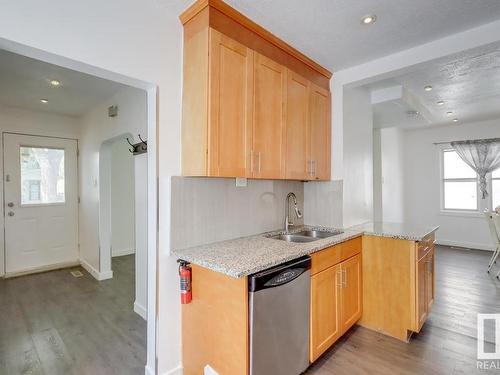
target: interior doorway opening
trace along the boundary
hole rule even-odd
[[[140,284],[133,279],[135,286],[141,285],[143,298],[139,309],[136,297],[126,312],[119,307],[107,310],[102,316],[110,316],[115,313],[125,315],[120,318],[123,330],[134,335],[135,348],[122,341],[117,358],[127,358],[126,350],[142,353],[138,362],[134,364],[121,363],[136,373],[145,367],[148,373],[155,373],[156,359],[156,264],[157,260],[156,237],[157,218],[156,199],[156,86],[23,46],[9,43],[9,51],[0,49],[3,62],[20,57],[26,60],[26,64],[7,64],[1,68],[16,67],[29,69],[34,64],[51,65],[47,71],[37,70],[38,75],[46,73],[46,77],[36,79],[38,87],[18,85],[31,88],[30,95],[18,98],[26,101],[21,105],[0,103],[0,110],[3,117],[13,116],[18,121],[3,121],[0,127],[1,134],[17,133],[32,137],[39,134],[45,137],[78,140],[78,161],[72,170],[77,176],[77,187],[75,197],[78,207],[76,228],[78,233],[77,261],[88,273],[83,272],[85,281],[70,273],[68,269],[26,276],[27,280],[37,280],[31,284],[31,294],[42,284],[41,280],[47,276],[56,275],[57,280],[46,280],[66,288],[85,283],[85,291],[99,292],[94,302],[119,302],[125,299],[117,278],[103,283],[98,282],[112,277],[112,244],[108,256],[103,256],[103,247],[99,240],[103,231],[100,227],[100,187],[103,180],[100,168],[100,148],[104,142],[127,134],[135,144],[139,133],[148,141],[149,152],[132,158],[130,162],[141,164],[141,173],[130,176],[134,186],[132,194],[136,195],[135,182],[138,177],[141,181],[141,236],[136,235],[135,226],[132,235],[133,242],[142,241],[142,262],[140,266],[144,271]],[[75,312],[70,308],[62,309],[64,304],[52,303],[60,297],[74,295],[72,305],[77,306],[77,293],[60,293],[51,293],[51,303],[34,306],[18,306],[23,311],[31,311],[25,323],[30,326],[29,320],[47,309],[47,316],[57,316],[57,312],[71,314]],[[104,82],[82,100],[71,100],[71,91],[87,78]],[[108,356],[112,354],[111,344],[120,340],[111,340],[112,334],[107,335],[105,327],[93,327],[109,341],[101,349],[94,347],[100,356]],[[9,297],[13,308],[18,304],[29,304],[31,299],[18,300],[20,287],[13,287]],[[53,327],[53,331],[42,333],[51,335],[62,348],[70,340],[59,333],[60,327]],[[5,276],[4,251],[5,242],[1,240],[0,253],[0,277]],[[91,317],[96,307],[92,301],[87,312],[74,315],[72,319]],[[119,366],[120,360],[100,361],[96,358],[95,366]],[[137,216],[137,201],[128,199],[126,204],[133,216]],[[73,355],[73,347],[67,346],[67,369],[78,355]],[[42,187],[33,182],[28,190],[34,200]],[[118,118],[109,114],[109,106],[118,106]],[[140,116],[131,112],[134,103],[140,103]],[[92,110],[78,106],[87,103],[90,97]],[[25,232],[17,239],[26,240],[32,238]],[[26,142],[19,147],[33,148],[33,142]],[[105,261],[109,264],[109,273],[103,272]],[[0,280],[12,284],[22,279]],[[128,145],[122,136],[121,140],[128,153]],[[23,75],[3,74],[17,79]],[[56,87],[51,87],[51,81],[60,82]],[[15,149],[14,154],[19,159],[21,152]],[[89,295],[78,295],[90,301]],[[76,278],[67,284],[67,277]],[[43,271],[38,267],[30,272]],[[57,188],[55,196],[62,196]],[[64,231],[59,231],[58,236],[62,237]],[[7,215],[8,205],[3,208]],[[65,76],[63,71],[68,71],[69,76]],[[43,357],[38,365],[43,366]],[[82,109],[82,113],[71,113]],[[0,40],[0,48],[5,47]],[[139,325],[132,322],[142,321]]]
[[[101,274],[113,275],[114,264],[119,263],[127,268],[127,272],[133,272],[135,297],[133,310],[146,320],[147,302],[147,173],[147,154],[134,155],[130,143],[134,142],[135,137],[130,133],[125,133],[102,142],[99,153],[99,177],[100,181],[99,204],[100,215],[99,222],[100,262]]]

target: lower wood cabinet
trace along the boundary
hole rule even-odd
[[[311,298],[310,362],[313,362],[332,345],[351,327],[360,319],[362,312],[362,283],[361,260],[361,240],[357,239],[320,251],[312,256]],[[351,252],[357,247],[357,254],[347,259],[341,257],[343,244]],[[327,262],[328,258],[335,260],[340,258],[340,263],[332,265]]]
[[[432,248],[418,261],[417,266],[417,318],[418,320],[417,331],[419,331],[425,322],[430,312],[434,299],[434,249]]]
[[[362,281],[361,258],[361,254],[358,254],[341,263],[342,280],[341,293],[341,328],[343,333],[351,327],[361,318],[362,310]]]
[[[341,306],[340,308],[341,299],[340,294],[341,280],[341,270],[340,263],[312,276],[311,281],[311,298],[310,361],[313,362],[337,340],[341,335]]]
[[[419,332],[429,315],[434,299],[434,234],[431,233],[420,241],[416,241],[365,235],[363,239],[363,262],[362,266],[363,288],[363,313],[360,325],[407,342],[411,336],[413,332]]]

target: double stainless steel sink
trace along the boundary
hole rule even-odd
[[[290,242],[301,243],[305,243],[315,241],[321,239],[330,237],[344,233],[340,230],[327,231],[311,230],[305,230],[296,233],[290,234],[280,234],[268,237],[268,238]]]

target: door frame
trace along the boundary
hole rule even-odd
[[[148,153],[147,152],[148,164],[147,191],[148,195],[147,214],[147,238],[148,242],[147,251],[147,358],[145,366],[145,373],[149,375],[158,374],[158,350],[157,345],[158,337],[158,313],[157,294],[159,282],[158,267],[158,238],[159,234],[158,219],[159,214],[158,203],[158,149],[157,145],[158,139],[158,88],[155,83],[144,81],[94,66],[62,56],[5,39],[0,37],[0,48],[14,53],[66,68],[140,89],[146,91],[147,111]]]
[[[0,211],[2,223],[3,235],[2,247],[0,250],[0,254],[3,260],[0,271],[0,277],[8,277],[19,276],[32,273],[33,271],[29,271],[7,274],[6,265],[7,252],[6,243],[6,235],[5,204],[6,201],[5,196],[5,155],[4,138],[5,134],[24,136],[46,138],[58,139],[75,141],[77,150],[76,177],[77,189],[76,193],[78,198],[80,194],[79,187],[79,162],[78,158],[79,140],[75,138],[35,134],[29,133],[16,132],[5,130],[7,131],[1,131],[1,149],[0,153],[1,167],[0,173],[2,180],[0,187],[2,191],[1,196],[2,207]],[[79,243],[80,226],[79,223],[80,206],[78,202],[77,207],[77,219],[76,223],[77,227],[77,238]],[[42,271],[48,271],[54,268],[50,266],[46,266],[35,270],[35,272]],[[80,259],[80,249],[78,244],[78,259]]]

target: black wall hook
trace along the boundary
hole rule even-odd
[[[147,152],[147,139],[146,141],[141,138],[140,134],[138,134],[138,136],[141,142],[135,143],[135,144],[130,141],[128,137],[126,138],[127,142],[132,148],[129,148],[129,150],[133,155],[137,155],[142,154]]]

